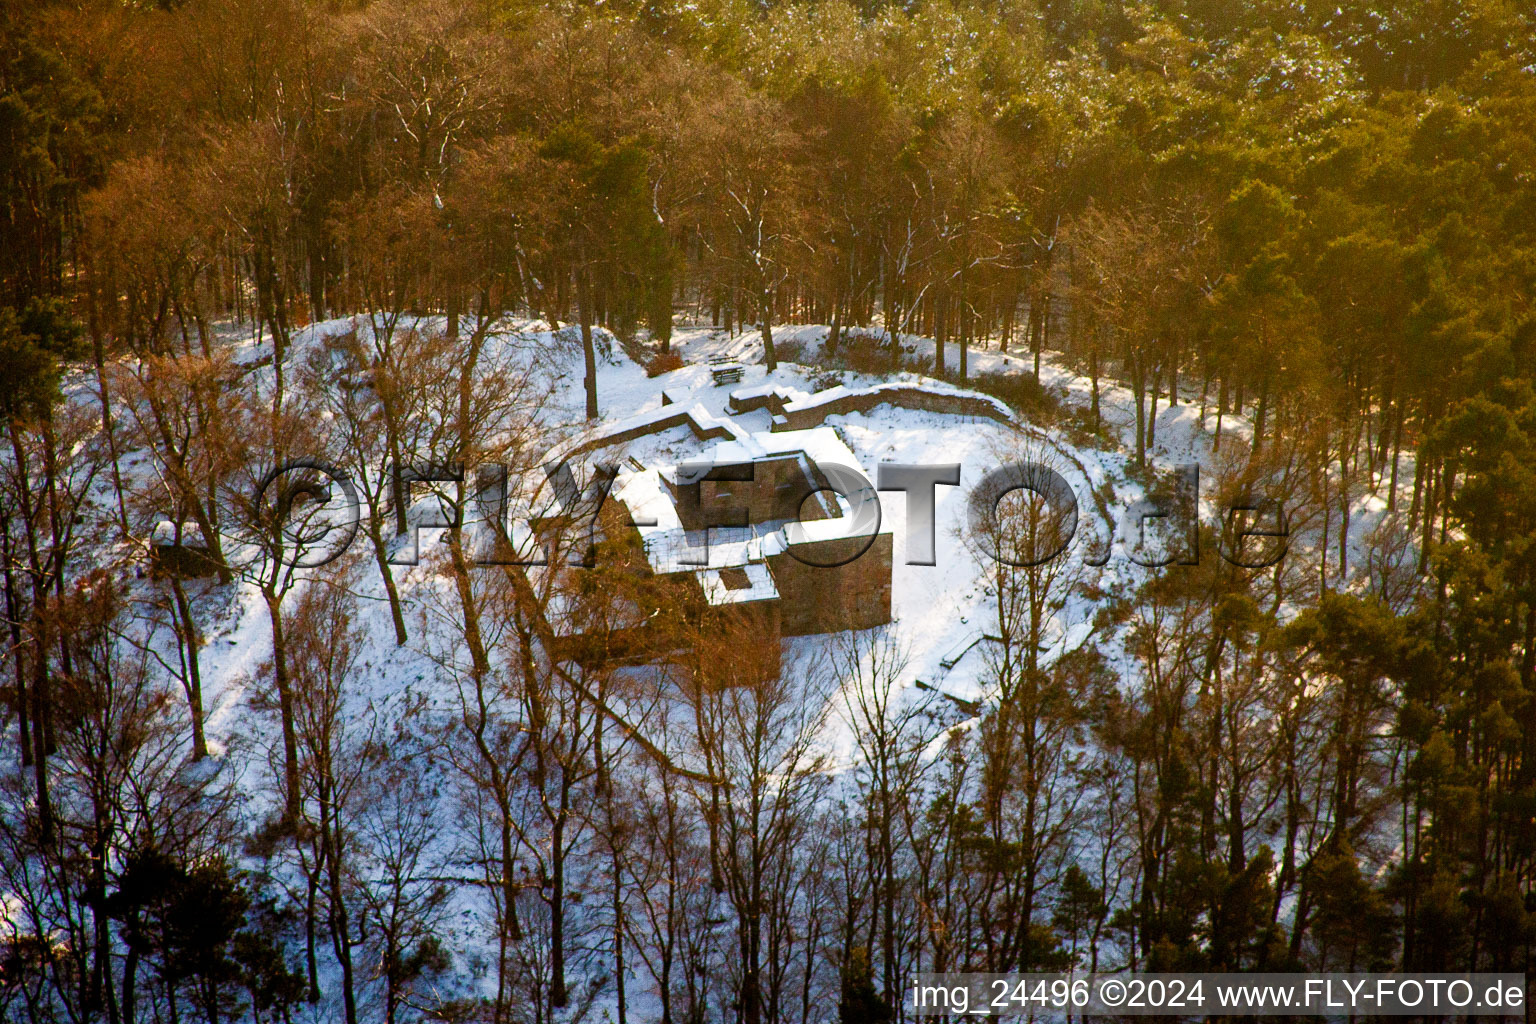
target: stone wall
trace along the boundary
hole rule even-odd
[[[828,395],[824,401],[813,395],[808,401],[783,405],[783,412],[772,417],[771,430],[777,432],[808,429],[821,425],[827,417],[854,412],[866,413],[879,405],[886,404],[904,408],[989,419],[1006,424],[1014,423],[1014,418],[1003,404],[988,396],[934,391],[915,386],[898,384]]]
[[[780,520],[818,520],[832,517],[834,507],[826,479],[802,452],[753,460],[751,481],[707,479],[700,482],[698,492],[682,486],[673,491],[680,517],[687,528],[696,529],[702,525],[702,513],[709,509],[718,521],[720,509],[745,509],[747,524],[757,524]],[[816,494],[815,500],[804,500]]]
[[[780,619],[783,635],[792,636],[871,628],[891,622],[891,586],[894,538],[888,533],[879,533],[863,554],[854,557],[867,538],[839,538],[794,545],[794,550],[817,562],[833,562],[852,557],[848,563],[831,567],[805,564],[787,551],[769,557],[768,563],[781,596]]]
[[[690,406],[678,406],[674,412],[647,418],[632,425],[619,427],[612,432],[587,439],[560,454],[560,458],[571,459],[599,448],[623,444],[685,425],[698,440],[731,440],[737,437],[738,431],[733,431],[730,424],[710,417],[700,406]],[[670,408],[671,402],[663,407]],[[704,413],[702,418],[697,413]]]

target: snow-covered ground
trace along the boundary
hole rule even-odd
[[[904,687],[916,698],[919,682],[965,701],[985,701],[986,633],[995,631],[996,607],[984,588],[986,568],[963,540],[968,495],[984,474],[1014,457],[1046,461],[1063,474],[1077,494],[1081,526],[1065,558],[1081,560],[1083,578],[1095,587],[1075,590],[1050,627],[1058,651],[1082,644],[1089,637],[1104,594],[1125,595],[1150,571],[1130,560],[1118,519],[1143,494],[1145,475],[1131,472],[1135,407],[1130,391],[1105,379],[1099,395],[1108,441],[1076,444],[1067,431],[1024,421],[1015,424],[883,405],[866,412],[826,418],[873,482],[880,462],[962,465],[961,485],[936,487],[936,565],[909,565],[905,497],[901,492],[880,492],[882,515],[895,537],[892,630],[907,659]],[[852,390],[898,380],[952,392],[957,386],[906,372],[878,377],[817,365],[825,327],[806,325],[776,328],[776,339],[797,350],[799,360],[767,373],[757,331],[733,334],[704,326],[676,329],[671,345],[686,364],[652,378],[610,335],[600,334],[598,373],[599,422],[585,423],[580,346],[570,328],[553,335],[542,322],[516,320],[492,335],[492,346],[544,360],[554,387],[541,415],[566,428],[550,451],[580,450],[580,441],[649,421],[665,407],[685,406],[742,434],[770,430],[772,414],[767,408],[734,415],[728,404],[731,394],[761,394],[769,387],[809,395],[837,383]],[[198,604],[205,640],[200,660],[209,740],[215,755],[236,746],[261,751],[275,741],[273,715],[252,710],[251,698],[272,652],[267,612],[255,587],[238,583],[232,588],[204,588]],[[382,583],[370,560],[353,573],[362,621],[358,671],[361,700],[375,710],[400,701],[447,709],[433,638],[422,630],[441,584],[424,564],[396,570],[412,641],[397,648]],[[1192,461],[1214,471],[1214,407],[1202,424],[1198,400],[1160,409],[1150,461],[1153,477]],[[582,455],[650,467],[668,466],[705,455],[716,443],[679,426]],[[1090,402],[1090,383],[1047,353],[1041,383],[1062,407],[1084,409]],[[972,349],[970,373],[1033,373],[1029,356]],[[1366,537],[1382,516],[1382,499],[1368,496],[1357,501],[1350,542],[1356,566]],[[365,323],[342,320],[312,326],[298,333],[288,361],[298,366],[320,339]],[[824,740],[835,766],[852,754],[852,735],[840,716],[833,713]],[[237,344],[236,359],[266,375],[271,348],[248,338]],[[740,361],[746,370],[738,383],[715,386],[708,360],[721,355]],[[1135,672],[1117,637],[1097,636],[1106,658],[1128,678]],[[1088,565],[1088,555],[1100,547],[1112,519],[1116,540],[1101,568]],[[1242,448],[1249,426],[1229,412],[1222,431]],[[822,636],[789,641],[804,653],[822,650],[833,639]],[[485,927],[464,916],[457,933],[467,943]],[[916,337],[903,340],[919,357],[932,355],[932,341]],[[124,460],[128,473],[148,472],[141,453]],[[269,770],[261,756],[246,759],[246,772]],[[1399,479],[1413,479],[1409,463]]]
[[[984,643],[970,644],[995,621],[996,609],[983,590],[984,569],[962,539],[968,494],[983,475],[1013,456],[1045,460],[1066,477],[1079,501],[1080,527],[1066,558],[1083,560],[1102,545],[1108,518],[1114,520],[1115,543],[1102,569],[1085,570],[1101,592],[1124,593],[1148,572],[1128,559],[1119,517],[1143,495],[1143,485],[1131,470],[1135,407],[1129,389],[1102,379],[1099,406],[1111,441],[1097,446],[1074,444],[1064,432],[1022,420],[1014,428],[989,420],[888,406],[826,419],[874,481],[879,463],[962,464],[961,485],[936,487],[936,565],[908,565],[905,497],[900,491],[881,492],[882,516],[895,535],[892,599],[895,630],[912,678],[964,699],[983,697]],[[827,328],[811,324],[775,328],[776,341],[798,349],[803,363],[782,363],[771,377],[762,363],[762,346],[756,330],[732,334],[706,326],[676,329],[671,347],[686,361],[683,367],[651,378],[606,332],[599,332],[598,391],[601,419],[585,424],[580,349],[569,327],[555,337],[538,321],[514,321],[492,338],[548,359],[555,386],[544,413],[580,438],[606,434],[656,417],[669,402],[699,408],[713,421],[728,422],[743,433],[768,431],[772,415],[766,408],[733,415],[728,404],[731,394],[751,395],[771,387],[810,395],[836,380],[851,389],[899,380],[954,392],[957,386],[907,372],[879,377],[815,366]],[[251,681],[271,654],[266,611],[255,588],[237,586],[238,594],[213,596],[202,659],[209,737],[217,750],[234,736],[267,727],[242,711]],[[356,578],[368,644],[360,661],[383,701],[396,692],[418,691],[431,703],[435,665],[419,643],[396,648],[382,586],[370,564]],[[1213,468],[1214,403],[1202,425],[1199,403],[1186,398],[1177,408],[1161,404],[1150,462],[1153,477],[1190,462]],[[717,442],[697,438],[688,427],[676,427],[619,445],[601,447],[582,456],[657,468],[704,456]],[[1046,353],[1041,383],[1065,407],[1087,408],[1092,385]],[[1030,356],[974,348],[969,355],[970,372],[1033,374]],[[1091,597],[1077,595],[1063,609],[1054,630],[1070,644],[1080,643],[1097,607]],[[1351,546],[1357,566],[1363,540],[1380,519],[1384,503],[1378,496],[1360,498],[1351,525]],[[288,359],[296,366],[316,340],[366,323],[338,319],[301,330]],[[418,587],[430,585],[425,567],[396,570],[412,627],[419,615]],[[741,382],[716,387],[707,362],[711,356],[727,356],[746,364]],[[1240,416],[1227,413],[1222,432],[1241,448],[1250,428]],[[255,365],[271,348],[247,339],[237,350],[237,359]],[[932,358],[932,341],[912,336],[903,341],[918,357]],[[822,636],[792,641],[806,648],[829,642]],[[1211,516],[1209,487],[1204,489],[1202,513]],[[573,447],[565,438],[550,453]],[[1399,476],[1411,481],[1411,463]]]

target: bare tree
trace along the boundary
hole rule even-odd
[[[371,924],[369,945],[375,950],[373,974],[384,982],[384,1021],[394,1024],[407,1009],[430,1013],[435,1007],[434,984],[453,963],[440,935],[452,890],[444,878],[439,839],[439,770],[430,748],[419,735],[421,714],[407,707],[394,716],[390,733],[378,739],[367,752],[368,771],[353,818],[359,850],[358,886],[363,910]]]
[[[900,643],[889,628],[869,632],[849,631],[838,635],[831,660],[840,685],[844,716],[854,735],[859,755],[855,769],[867,838],[869,885],[875,905],[864,946],[879,951],[882,991],[888,1003],[894,1005],[906,965],[913,952],[902,940],[912,938],[904,926],[910,898],[904,873],[904,848],[910,835],[904,823],[928,773],[928,748],[943,727],[932,691],[906,687],[907,660]]]
[[[1098,674],[1096,654],[1082,648],[1083,637],[1071,640],[1061,619],[1084,569],[1082,560],[1065,556],[1077,526],[1077,509],[1069,488],[1044,454],[1025,446],[1018,461],[974,490],[967,541],[982,559],[988,593],[996,602],[995,630],[986,651],[990,707],[982,719],[978,740],[981,759],[978,801],[983,833],[979,838],[981,895],[979,926],[989,964],[1023,970],[1045,967],[1051,944],[1037,918],[1050,875],[1070,854],[1082,799],[1078,775],[1088,701]]]
[[[324,892],[327,928],[340,974],[344,1018],[351,1024],[358,1020],[360,987],[355,956],[358,929],[355,917],[357,858],[354,817],[362,813],[381,727],[378,712],[363,701],[359,668],[363,637],[350,595],[337,584],[346,578],[345,563],[337,581],[313,581],[301,591],[291,615],[291,641],[288,648],[291,710],[297,749],[301,801],[298,817],[291,822],[297,842],[294,847],[306,880],[305,906],[312,915],[316,888]],[[312,987],[314,983],[313,920],[306,921]]]
[[[357,510],[350,482],[313,457],[321,448],[314,432],[316,418],[300,394],[284,399],[278,376],[240,405],[230,418],[224,459],[232,471],[218,489],[224,516],[242,549],[233,561],[241,579],[258,589],[268,614],[272,649],[271,673],[280,717],[285,779],[284,814],[296,822],[302,799],[288,635],[283,605],[287,597],[303,580],[307,572],[334,556],[355,528]]]
[[[686,129],[696,166],[694,172],[701,186],[697,196],[701,218],[714,227],[703,237],[727,278],[754,304],[759,322],[766,364],[771,373],[778,366],[772,330],[778,292],[789,278],[791,261],[797,249],[807,244],[799,235],[797,221],[799,208],[794,192],[794,180],[779,173],[785,163],[795,160],[801,142],[791,124],[770,99],[738,90],[733,82],[723,82],[717,94],[696,102]]]
[[[696,673],[688,692],[696,723],[698,743],[718,784],[704,787],[697,795],[711,823],[716,869],[736,919],[736,973],[741,1019],[749,1024],[778,1019],[785,995],[783,969],[788,950],[779,948],[780,959],[772,960],[770,945],[790,908],[775,896],[793,869],[793,860],[814,819],[814,810],[825,789],[825,756],[817,750],[816,735],[829,710],[825,666],[796,661],[778,676],[745,686],[717,671]],[[743,634],[720,638],[739,651],[746,646]],[[705,657],[705,665],[724,665],[723,659]]]

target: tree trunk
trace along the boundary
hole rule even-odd
[[[549,901],[551,916],[551,1006],[557,1009],[565,1007],[569,1001],[565,972],[565,920],[564,909],[566,852],[564,848],[565,815],[568,811],[571,784],[568,771],[562,766],[560,809],[555,821],[551,837],[551,892]]]
[[[388,598],[397,646],[403,646],[408,640],[407,628],[404,620],[402,601],[396,584],[394,580],[386,546],[377,527],[377,517],[370,517],[371,521],[368,531],[370,542],[374,551],[376,563]]]
[[[1145,371],[1139,355],[1133,354],[1129,360],[1134,397],[1135,417],[1136,466],[1144,468],[1147,442],[1146,403],[1146,384]]]
[[[1220,447],[1224,416],[1227,411],[1228,391],[1227,377],[1223,376],[1219,378],[1218,395],[1218,403],[1213,443],[1213,450],[1219,451]]]
[[[1096,348],[1090,351],[1091,411],[1094,432],[1099,432],[1101,425],[1100,378],[1098,352]]]
[[[344,897],[341,863],[341,828],[338,819],[338,809],[328,802],[322,805],[322,828],[327,851],[328,878],[330,886],[331,926],[333,942],[342,973],[342,991],[346,1024],[357,1024],[357,1011],[350,925]]]
[[[776,371],[778,365],[771,325],[773,308],[773,289],[765,287],[760,297],[761,335],[765,356],[765,361],[767,369],[770,374]]]
[[[287,663],[287,653],[281,613],[281,599],[273,592],[267,591],[264,595],[272,631],[274,685],[278,695],[284,749],[285,795],[285,818],[290,822],[297,822],[300,812],[301,789],[295,725],[290,681]]]
[[[586,404],[585,412],[587,420],[596,420],[599,415],[597,388],[597,373],[592,330],[590,284],[586,272],[582,270],[577,272],[578,311],[582,341],[585,374],[584,381]]]
[[[1269,394],[1269,381],[1267,375],[1261,381],[1260,392],[1255,414],[1252,444],[1252,450],[1255,454],[1260,450],[1265,429],[1268,410]]]
[[[933,335],[935,344],[934,367],[934,375],[942,378],[946,368],[946,353],[945,348],[948,336],[948,309],[947,302],[937,299],[933,300],[935,322],[933,329]]]
[[[180,576],[173,571],[170,575],[178,625],[176,631],[184,652],[186,676],[186,686],[192,723],[193,747],[193,761],[200,760],[207,756],[201,688],[199,649],[200,639],[190,602],[187,598]]]
[[[11,550],[10,517],[8,511],[0,515],[0,557],[3,557],[6,598],[7,621],[9,625],[13,665],[15,670],[16,706],[19,724],[18,740],[21,767],[32,765],[33,752],[30,732],[25,663],[22,653],[25,649],[21,629],[21,611],[15,585]]]

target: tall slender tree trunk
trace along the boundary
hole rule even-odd
[[[1390,479],[1387,502],[1388,513],[1395,511],[1399,481],[1400,455],[1404,416],[1402,402],[1395,402],[1390,459]]]
[[[1094,431],[1098,432],[1101,428],[1100,374],[1099,367],[1099,355],[1096,346],[1090,352],[1091,410]]]
[[[1147,442],[1146,395],[1146,374],[1139,355],[1133,353],[1129,359],[1130,372],[1135,408],[1135,421],[1136,465],[1144,468]]]
[[[1223,419],[1227,411],[1228,387],[1226,376],[1219,377],[1217,415],[1213,443],[1213,449],[1219,451],[1220,447],[1223,423]]]
[[[934,371],[936,376],[942,377],[946,368],[946,353],[945,349],[948,335],[948,306],[946,301],[936,298],[931,300],[934,308],[934,315],[933,335],[935,344]]]
[[[322,830],[326,849],[327,874],[330,887],[331,931],[337,957],[342,973],[342,989],[345,1024],[357,1024],[357,1008],[352,950],[353,942],[342,880],[341,826],[339,819],[339,810],[331,799],[322,803]],[[333,798],[334,788],[328,787]]]
[[[201,686],[199,646],[200,639],[191,605],[180,577],[177,573],[171,571],[170,575],[177,622],[177,632],[184,654],[189,711],[192,723],[193,747],[193,761],[200,760],[207,756]]]
[[[1270,388],[1267,373],[1261,380],[1260,391],[1254,419],[1252,446],[1252,450],[1255,454],[1261,449],[1266,426]]]
[[[835,352],[840,342],[842,309],[841,293],[834,300],[830,327],[825,347],[826,354],[830,355]]]
[[[569,806],[571,782],[568,770],[562,766],[561,771],[560,807],[551,833],[551,888],[549,901],[551,916],[551,1006],[557,1009],[568,1006],[569,998],[566,980],[565,872],[567,852],[564,845],[564,833]]]
[[[971,326],[971,320],[967,288],[966,273],[969,258],[968,253],[965,258],[966,262],[962,264],[959,280],[959,299],[957,312],[959,335],[959,372],[962,380],[966,378],[968,373],[968,354]]]
[[[597,385],[597,371],[592,326],[590,283],[586,270],[582,269],[576,272],[578,300],[578,311],[583,350],[585,376],[584,383],[586,405],[585,412],[587,420],[596,420],[599,416]]]
[[[397,646],[402,646],[408,641],[408,633],[403,614],[403,605],[388,557],[387,549],[377,525],[378,518],[370,515],[370,524],[368,530],[369,540],[374,552],[376,564],[385,589],[390,608]]]
[[[33,754],[26,677],[25,648],[21,628],[21,610],[13,570],[9,509],[0,513],[0,555],[3,559],[7,618],[13,655],[12,660],[15,672],[16,699],[15,704],[18,716],[19,761],[23,768],[32,765]]]
[[[290,679],[287,662],[287,652],[281,608],[281,598],[268,588],[264,593],[272,634],[274,684],[278,695],[284,753],[285,792],[285,818],[290,822],[296,822],[300,814],[301,788],[298,757],[298,750]]]
[[[766,367],[770,374],[776,371],[778,364],[772,330],[773,302],[773,289],[765,284],[760,295],[761,336],[764,349]]]
[[[32,763],[34,770],[40,837],[45,846],[51,845],[54,838],[54,817],[50,795],[46,761],[53,748],[49,660],[49,631],[45,612],[47,585],[37,543],[37,527],[30,493],[22,493],[21,507],[32,593],[31,615],[34,625],[32,669],[33,673],[33,703],[32,716],[34,749]],[[23,479],[28,478],[28,463],[17,423],[12,423],[9,431],[17,468]]]

